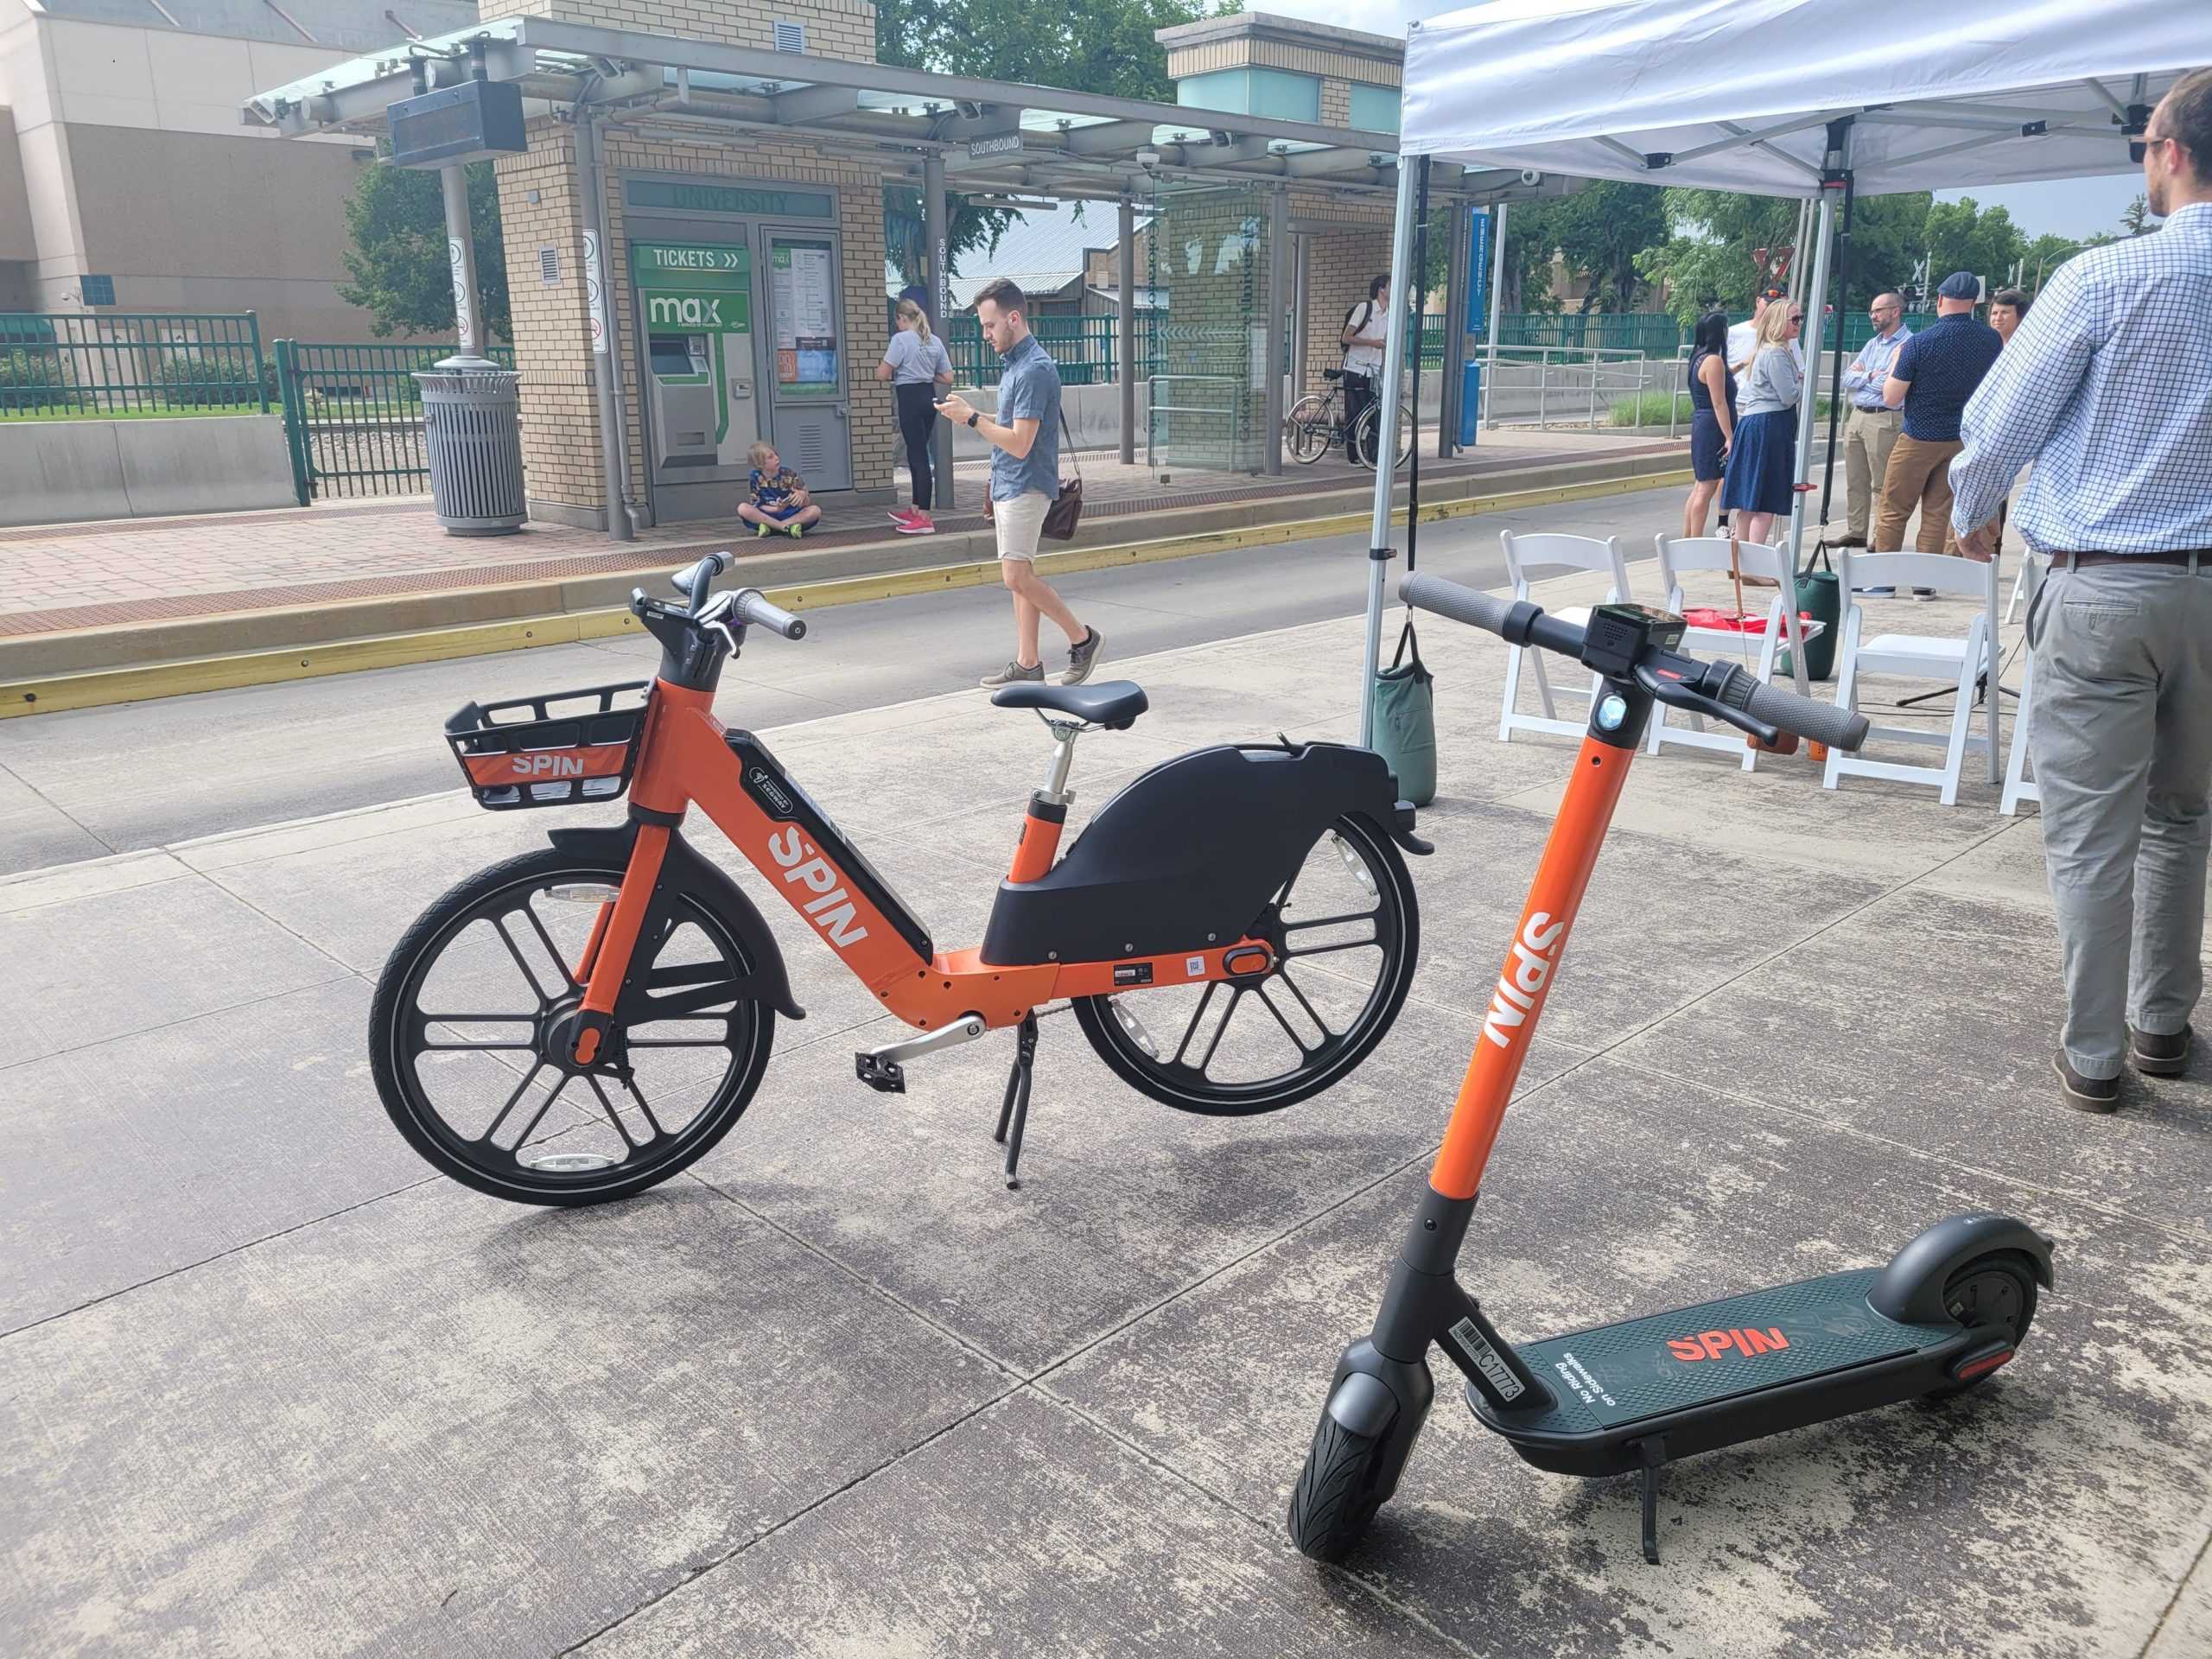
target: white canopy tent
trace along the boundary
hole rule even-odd
[[[1847,186],[1865,194],[2126,173],[2140,163],[2128,145],[2175,77],[2212,56],[2202,5],[2149,0],[1948,0],[1937,10],[1914,0],[1490,0],[1408,31],[1400,156],[1459,164],[1818,200],[1806,315],[1823,316],[1835,203]],[[1373,683],[1384,599],[1391,476],[1377,467],[1364,680]],[[1394,430],[1405,348],[1403,308],[1394,308],[1386,362],[1382,431]],[[1801,404],[1796,503],[1789,531],[1792,562],[1801,557],[1814,397]],[[1408,268],[1417,168],[1401,166],[1393,267]]]

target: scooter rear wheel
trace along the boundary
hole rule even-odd
[[[1276,959],[1267,973],[1250,979],[1075,1000],[1077,1021],[1101,1058],[1130,1086],[1178,1109],[1209,1116],[1246,1116],[1281,1109],[1329,1088],[1358,1065],[1391,1028],[1410,986],[1420,944],[1414,887],[1395,844],[1364,818],[1346,814],[1325,831],[1247,931],[1273,946]]]
[[[2032,1266],[2017,1251],[2001,1251],[1978,1257],[1954,1273],[1946,1282],[1944,1300],[1946,1311],[1965,1326],[1994,1325],[2007,1331],[2015,1346],[2025,1337],[2037,1307],[2037,1284]],[[1985,1371],[1958,1383],[1932,1391],[1926,1398],[1938,1400],[1953,1398],[1979,1386],[1995,1372]]]
[[[1382,1439],[1350,1430],[1324,1411],[1288,1508],[1288,1527],[1294,1544],[1310,1559],[1332,1563],[1342,1561],[1363,1535],[1380,1506],[1376,1479]]]

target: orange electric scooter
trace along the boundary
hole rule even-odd
[[[1485,1017],[1437,1159],[1370,1333],[1342,1354],[1288,1515],[1292,1539],[1306,1555],[1336,1561],[1350,1552],[1395,1488],[1433,1398],[1427,1351],[1435,1344],[1462,1370],[1473,1416],[1541,1470],[1587,1476],[1642,1471],[1643,1554],[1656,1565],[1657,1470],[1680,1458],[1908,1399],[1961,1393],[2011,1360],[2051,1281],[2050,1241],[2021,1221],[1986,1212],[1951,1217],[1922,1231],[1882,1268],[1852,1270],[1519,1344],[1501,1338],[1455,1274],[1485,1166],[1655,701],[1726,722],[1770,746],[1784,733],[1856,750],[1868,736],[1864,716],[1766,683],[1736,666],[1677,655],[1684,619],[1632,604],[1599,606],[1586,627],[1433,576],[1414,575],[1401,586],[1407,603],[1579,661],[1605,682]]]
[[[682,605],[632,595],[631,609],[664,648],[655,680],[461,709],[446,732],[480,804],[496,810],[631,798],[626,826],[554,830],[550,844],[465,880],[418,918],[395,949],[377,986],[370,1030],[373,1075],[385,1109],[408,1141],[442,1173],[517,1202],[581,1205],[628,1196],[677,1173],[716,1143],[747,1107],[768,1060],[774,1017],[801,1018],[775,936],[743,892],[679,833],[695,803],[884,1009],[925,1033],[855,1055],[859,1082],[899,1093],[912,1059],[1010,1027],[1018,1040],[996,1129],[1015,1185],[1042,1007],[1062,998],[1107,1065],[1139,1090],[1184,1111],[1230,1116],[1273,1111],[1311,1096],[1357,1066],[1395,1020],[1419,951],[1415,896],[1399,850],[1427,853],[1387,766],[1372,751],[1328,742],[1200,748],[1148,770],[1121,790],[1061,855],[1074,744],[1082,732],[1128,728],[1148,706],[1135,683],[1007,685],[993,702],[1038,711],[1054,739],[1046,785],[1033,795],[981,946],[943,952],[882,876],[755,734],[724,727],[711,710],[721,672],[754,626],[796,641],[807,627],[751,589],[710,594],[729,556],[715,553],[673,575]]]

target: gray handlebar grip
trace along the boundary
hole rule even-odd
[[[1399,585],[1399,598],[1407,605],[1501,635],[1514,601],[1430,575],[1416,574],[1405,577]]]
[[[695,612],[703,605],[713,581],[729,568],[731,558],[727,552],[711,552],[693,563],[671,573],[671,584],[690,601]]]
[[[1734,671],[1719,694],[1718,701],[1785,731],[1853,753],[1867,741],[1870,728],[1867,717],[1832,703],[1817,701],[1769,683],[1740,669]]]
[[[757,588],[745,588],[735,596],[731,607],[745,624],[766,627],[789,640],[801,640],[808,632],[805,621],[770,603]]]

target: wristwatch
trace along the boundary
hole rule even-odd
[[[980,411],[975,411],[970,414],[967,420],[966,424],[969,429],[976,429],[982,417]]]

